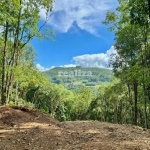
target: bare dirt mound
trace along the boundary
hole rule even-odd
[[[11,107],[6,107],[2,106],[1,108],[0,106],[0,125],[8,126],[12,126],[12,127],[16,125],[17,126],[18,126],[23,123],[31,122],[35,122],[42,123],[42,122],[47,123],[51,123],[55,124],[59,123],[59,122],[52,118],[51,118],[48,116],[42,113],[38,110],[32,109],[30,109],[26,107],[15,107],[17,106]]]
[[[71,122],[73,121],[61,122],[61,123],[54,119],[42,113],[37,110],[27,109],[29,108],[7,107],[0,107],[0,150],[150,150],[150,130],[142,129],[142,128],[129,125],[124,125],[112,124],[96,121],[77,121]]]

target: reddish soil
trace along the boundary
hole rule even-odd
[[[124,125],[112,124],[103,122],[95,121],[74,121],[60,122],[36,110],[26,108],[10,107],[6,107],[2,106],[4,107],[0,107],[0,150],[150,150],[150,130],[142,129],[142,128],[130,125]]]

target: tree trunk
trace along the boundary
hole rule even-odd
[[[15,105],[17,105],[18,99],[18,81],[16,81],[16,87],[15,100]]]
[[[147,119],[148,118],[147,113],[147,90],[144,83],[143,82],[144,95],[144,114],[145,118],[144,116],[145,123],[145,127],[148,128],[148,124]]]
[[[138,110],[137,104],[138,100],[138,93],[137,89],[138,85],[136,80],[133,85],[134,87],[134,125],[137,125],[137,122]]]
[[[130,115],[131,119],[131,123],[134,124],[134,111],[133,100],[130,86],[131,85],[127,84],[128,90],[129,100],[131,107],[131,115],[130,113],[131,117]]]
[[[6,56],[7,44],[8,34],[8,30],[9,26],[8,28],[8,22],[6,22],[5,33],[4,46],[2,60],[2,80],[1,95],[1,104],[4,105],[6,104]]]

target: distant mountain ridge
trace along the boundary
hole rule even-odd
[[[101,84],[102,83],[110,82],[113,76],[113,74],[112,70],[110,70],[102,68],[83,68],[79,66],[75,67],[67,67],[69,68],[63,67],[56,67],[50,70],[43,72],[43,73],[52,83],[61,84],[65,86],[68,89],[77,91],[79,89],[83,86],[88,86],[93,88]]]

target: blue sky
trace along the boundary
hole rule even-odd
[[[51,17],[46,26],[47,27],[54,30],[57,35],[53,38],[57,41],[55,42],[48,40],[43,40],[40,43],[38,39],[32,39],[31,43],[35,50],[38,56],[38,61],[36,62],[36,66],[40,71],[44,71],[58,66],[69,67],[79,65],[83,67],[95,67],[108,68],[107,64],[108,64],[111,55],[114,51],[113,45],[114,43],[114,34],[108,31],[108,27],[102,24],[102,22],[105,18],[106,13],[108,10],[112,11],[116,9],[117,4],[117,0],[92,0],[94,1],[88,0],[54,0],[56,1],[54,5],[54,11]],[[41,23],[45,18],[44,14],[44,10],[41,10],[40,17],[41,15]]]

